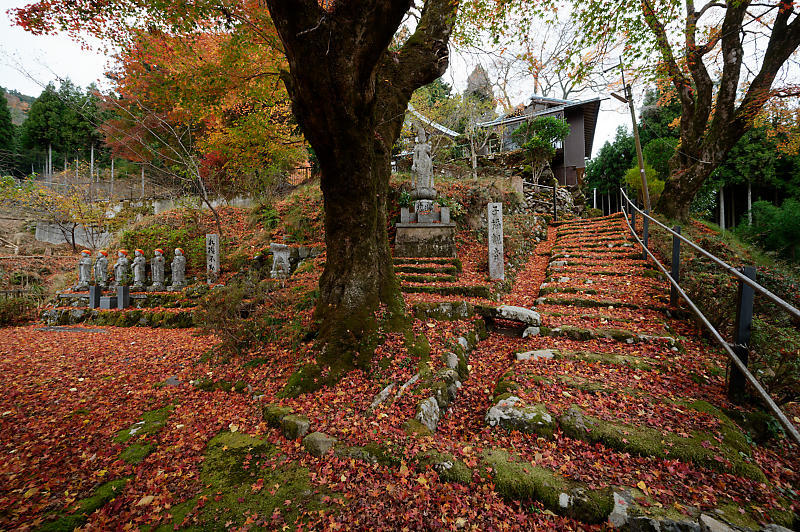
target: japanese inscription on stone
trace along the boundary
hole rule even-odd
[[[488,203],[488,247],[489,277],[493,280],[504,280],[504,261],[503,236],[502,203]]]
[[[207,276],[209,284],[216,282],[220,271],[220,263],[219,234],[207,234],[206,239]]]

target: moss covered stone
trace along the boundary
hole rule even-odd
[[[284,416],[281,421],[281,428],[284,435],[287,439],[293,440],[303,437],[308,431],[310,427],[310,422],[307,416],[290,414],[291,415]]]
[[[91,496],[81,500],[72,505],[65,511],[59,514],[57,518],[41,526],[38,530],[42,531],[53,532],[70,531],[80,527],[85,524],[91,514],[112,500],[121,493],[129,478],[123,478],[110,481],[97,487]]]
[[[613,508],[613,497],[610,489],[590,490],[585,485],[562,478],[551,470],[533,465],[502,449],[486,450],[482,456],[482,461],[494,483],[498,493],[508,500],[527,501],[535,500],[540,502],[550,511],[589,523],[600,523],[605,521]]]
[[[130,464],[139,464],[154,450],[154,446],[152,444],[142,443],[134,443],[125,448],[121,454],[120,452],[119,458]]]
[[[418,454],[415,458],[420,469],[424,469],[430,467],[436,471],[442,481],[449,482],[454,482],[466,485],[470,484],[472,480],[472,470],[466,466],[465,462],[455,459],[450,453],[441,453],[434,450],[431,450]]]
[[[209,530],[218,528],[220,524],[228,522],[234,527],[241,527],[249,515],[271,516],[276,511],[280,512],[284,522],[292,526],[297,520],[300,509],[308,511],[333,511],[331,507],[322,502],[324,495],[336,496],[328,490],[312,489],[308,470],[292,463],[281,463],[266,467],[250,467],[256,463],[264,463],[276,454],[277,449],[263,440],[239,433],[223,432],[209,441],[201,474],[205,504],[200,507],[192,507],[195,498],[179,511],[172,511],[173,520],[169,529],[180,525],[185,515],[194,509],[197,517],[196,529]]]
[[[415,418],[412,418],[403,423],[403,430],[410,436],[430,436],[432,433],[429,428],[424,425]]]
[[[134,424],[130,427],[122,430],[118,432],[113,441],[117,443],[125,443],[135,436],[138,436],[155,433],[163,427],[171,412],[174,407],[171,404],[162,408],[146,412],[142,416],[141,421]]]
[[[727,431],[723,431],[723,442],[719,443],[711,433],[695,431],[687,438],[672,434],[664,434],[660,431],[652,428],[602,420],[585,414],[578,406],[574,405],[558,421],[565,434],[571,437],[592,443],[600,443],[616,450],[633,454],[680,460],[718,471],[729,472],[761,482],[766,482],[765,474],[754,464],[744,461],[737,448],[742,442],[732,442],[726,436]]]

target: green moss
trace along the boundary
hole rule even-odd
[[[407,293],[422,293],[444,295],[450,296],[457,295],[455,296],[474,297],[488,299],[492,298],[491,288],[487,286],[476,285],[470,286],[433,286],[402,286],[401,291]]]
[[[323,383],[322,378],[322,369],[316,364],[310,363],[303,366],[293,374],[289,378],[285,386],[279,393],[279,397],[295,397],[318,388]]]
[[[551,330],[551,335],[563,337],[578,341],[587,341],[592,339],[596,336],[592,330],[578,327],[565,325],[560,327],[561,328]]]
[[[232,390],[233,386],[230,382],[223,380],[219,380],[221,381],[216,382],[215,386],[216,388],[226,392],[230,392]]]
[[[509,500],[527,501],[534,500],[541,502],[550,511],[589,523],[600,523],[605,521],[613,508],[613,499],[610,490],[591,490],[580,484],[560,477],[553,471],[533,465],[504,450],[495,449],[483,452],[483,462],[491,471],[490,475],[499,494]],[[566,507],[560,503],[566,499],[570,501]]]
[[[624,355],[613,353],[600,353],[581,351],[565,351],[556,353],[555,358],[575,359],[593,363],[598,363],[628,366],[636,369],[645,370],[650,370],[656,361],[652,359],[638,356]]]
[[[583,413],[577,406],[573,405],[569,412],[559,419],[561,428],[568,436],[593,443],[601,443],[618,451],[652,457],[675,459],[696,464],[716,471],[729,472],[761,482],[767,482],[764,473],[754,464],[745,462],[731,442],[718,443],[711,433],[695,431],[687,439],[674,434],[664,434],[656,429],[601,420]],[[731,462],[730,466],[717,458],[723,458]],[[582,417],[583,426],[579,423]],[[576,411],[581,416],[575,416]]]
[[[418,454],[415,458],[420,469],[431,467],[437,472],[441,480],[447,482],[453,482],[467,485],[471,483],[472,479],[472,470],[466,466],[465,462],[455,459],[450,453],[440,453],[434,450],[431,450]]]
[[[427,338],[424,334],[414,335],[412,331],[408,330],[405,335],[405,346],[411,356],[418,358],[421,363],[426,362],[430,359],[430,345]]]
[[[181,526],[187,515],[196,507],[199,500],[199,495],[186,501],[172,506],[170,509],[168,514],[171,519],[167,522],[162,524],[155,528],[153,532],[173,532],[177,527],[184,530],[187,530]],[[144,528],[141,528],[142,532],[146,532]]]
[[[454,275],[416,275],[406,274],[404,275],[399,275],[398,277],[400,281],[412,283],[426,283],[449,282],[455,282],[459,279]]]
[[[152,444],[140,443],[134,443],[125,448],[119,456],[119,458],[130,464],[138,464],[142,462],[146,456],[147,456],[154,450],[154,446]]]
[[[410,436],[429,436],[433,433],[424,425],[414,418],[412,418],[403,423],[403,427],[404,431]]]
[[[124,443],[130,440],[133,436],[137,436],[155,433],[163,427],[173,408],[173,405],[169,405],[162,408],[143,413],[142,418],[143,423],[137,423],[126,429],[119,431],[113,440],[116,443]]]
[[[322,503],[322,497],[331,493],[324,490],[312,489],[308,470],[293,463],[283,463],[272,466],[252,467],[256,464],[263,464],[276,455],[277,449],[266,441],[239,433],[223,432],[209,441],[201,474],[201,480],[207,501],[203,507],[197,509],[198,528],[202,530],[217,528],[220,523],[230,522],[234,527],[241,527],[249,514],[257,514],[261,516],[271,516],[276,510],[280,512],[284,521],[290,525],[295,523],[301,509],[307,511],[326,511],[331,508]],[[183,520],[180,515],[173,515],[173,523]],[[264,486],[260,489],[253,488],[259,484]]]
[[[478,341],[482,341],[488,339],[488,332],[485,321],[482,319],[477,319],[473,321],[473,326],[475,337],[472,337],[468,335],[467,339],[469,344],[473,347],[477,345]]]
[[[43,531],[70,531],[85,524],[91,514],[112,500],[121,493],[129,478],[123,478],[111,481],[97,487],[91,496],[77,502],[66,511],[59,514],[58,518],[41,526],[38,530]]]

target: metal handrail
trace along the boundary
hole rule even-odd
[[[627,196],[623,189],[619,189],[627,203],[646,218],[658,225],[673,235],[713,261],[743,282],[751,287],[758,292],[764,295],[795,317],[800,319],[800,310],[790,304],[764,287],[704,249],[700,247],[690,240],[665,225],[635,206]]]
[[[725,350],[732,361],[755,389],[782,425],[798,444],[800,444],[800,433],[773,400],[732,349],[730,345],[721,335],[718,330],[714,327],[667,270],[651,251],[646,247],[631,225],[627,212],[622,209],[627,225],[636,240],[647,254],[675,288],[681,297],[686,301],[690,308],[713,335],[715,339]],[[622,193],[629,204],[642,214],[666,229],[675,236],[680,236],[679,234],[666,227],[633,205],[623,191]],[[695,247],[689,240],[681,239]]]

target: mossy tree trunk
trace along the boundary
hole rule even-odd
[[[394,272],[387,233],[387,197],[390,174],[391,148],[401,132],[406,107],[414,90],[442,76],[448,64],[447,46],[458,3],[453,0],[426,0],[415,33],[398,50],[387,50],[396,31],[413,2],[409,0],[338,0],[329,11],[319,7],[317,0],[267,0],[269,8],[286,52],[290,69],[282,75],[292,100],[294,113],[319,160],[324,201],[327,258],[315,314],[320,323],[318,371],[326,371],[326,377],[317,381],[333,380],[349,369],[368,366],[375,346],[375,334],[381,317],[404,317],[404,304]]]

